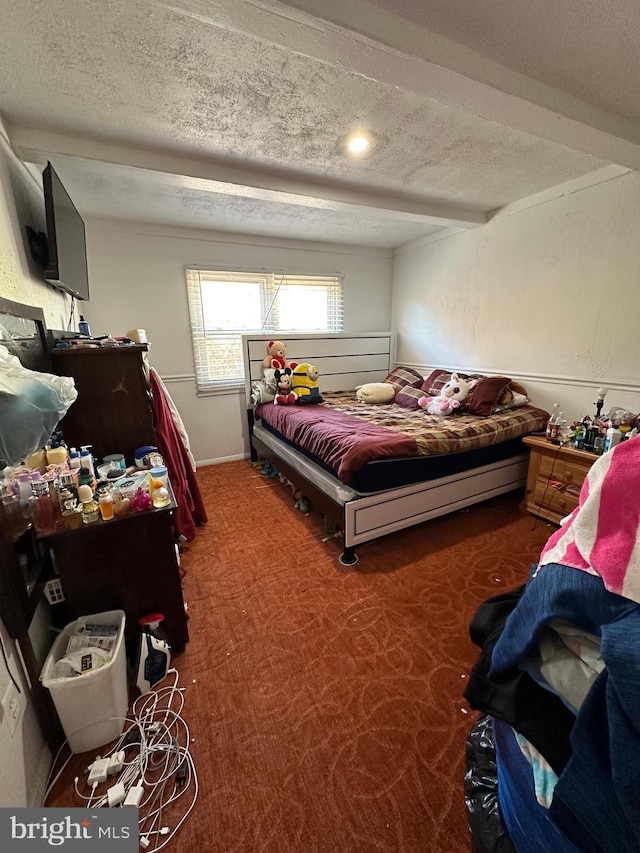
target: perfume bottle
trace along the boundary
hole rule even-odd
[[[82,506],[82,521],[86,524],[97,522],[100,515],[99,509],[99,505],[94,499],[91,487],[87,485],[81,485],[78,489],[78,496]]]
[[[106,487],[101,487],[98,492],[98,501],[100,513],[103,521],[113,520],[114,516],[114,502],[112,493],[110,489]]]
[[[52,496],[49,489],[49,483],[45,480],[37,480],[32,483],[32,496],[28,502],[28,511],[30,519],[38,535],[44,536],[49,535],[55,532],[59,508],[57,502]]]
[[[61,511],[63,512],[77,508],[78,502],[78,491],[72,474],[66,472],[59,475],[58,480],[58,499]]]
[[[154,489],[151,494],[153,506],[156,508],[161,508],[169,505],[170,501],[170,496],[167,488],[163,485],[160,486],[155,488]]]

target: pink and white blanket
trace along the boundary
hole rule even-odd
[[[578,506],[559,529],[548,540],[541,553],[538,571],[544,565],[558,563],[600,576],[608,590],[640,603],[640,437],[622,443],[596,460],[582,486]]]

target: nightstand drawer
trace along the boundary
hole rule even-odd
[[[589,453],[566,446],[556,446],[539,436],[526,436],[522,442],[531,449],[525,500],[525,506],[528,511],[558,524],[578,506],[580,491],[590,467],[598,457]]]
[[[578,505],[579,499],[579,493],[574,486],[564,487],[558,487],[553,485],[546,480],[539,480],[536,482],[533,496],[529,496],[529,502],[542,509],[551,510],[563,516],[568,514],[574,510]],[[555,470],[553,482],[558,482],[555,478]]]
[[[585,478],[588,469],[583,463],[579,462],[566,461],[555,457],[541,456],[538,475],[542,479],[551,479],[576,486],[579,490]]]

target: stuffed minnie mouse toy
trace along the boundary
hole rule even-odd
[[[286,367],[282,370],[276,368],[274,372],[274,376],[276,383],[276,394],[274,398],[274,405],[288,405],[295,404],[297,398],[291,388],[292,382],[292,371],[290,367]]]

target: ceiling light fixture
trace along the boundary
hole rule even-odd
[[[360,154],[366,151],[370,144],[369,139],[363,135],[359,134],[350,138],[347,144],[349,151],[354,154]]]
[[[374,138],[370,133],[362,131],[356,131],[342,138],[340,142],[343,152],[347,155],[353,157],[364,157],[370,154],[374,146]]]

